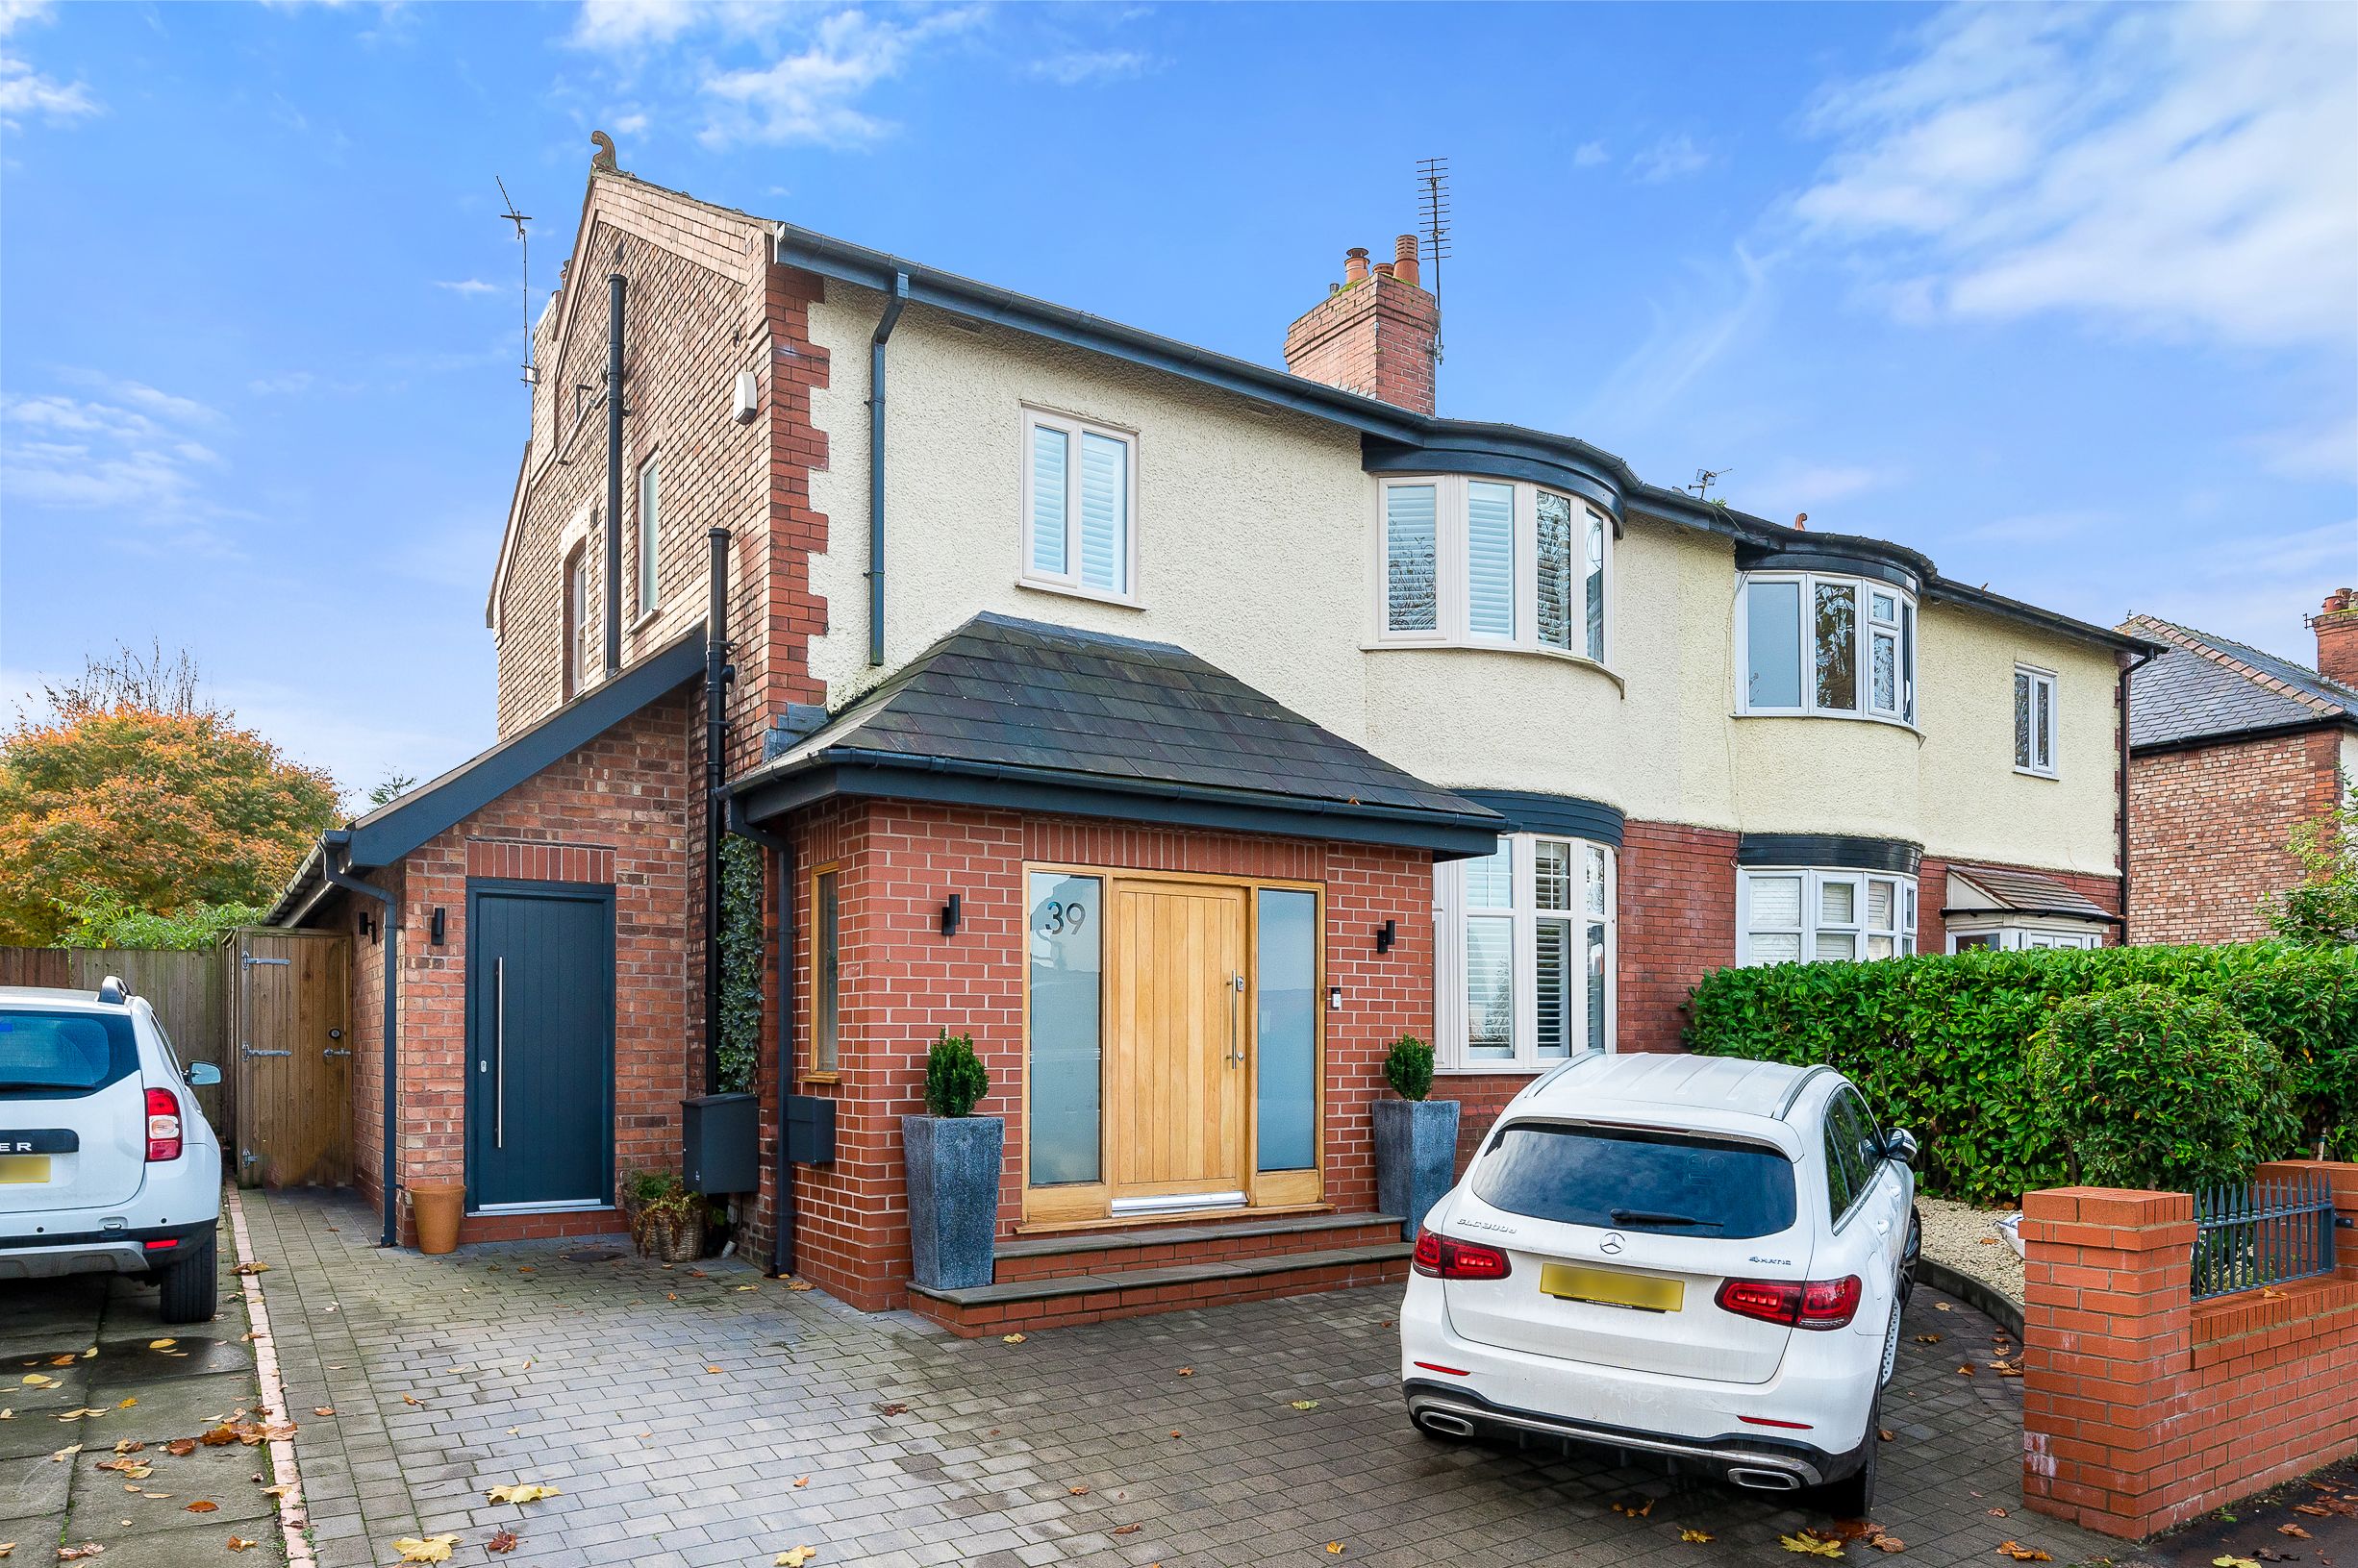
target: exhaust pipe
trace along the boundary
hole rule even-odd
[[[1472,1422],[1462,1416],[1437,1410],[1427,1410],[1418,1416],[1419,1423],[1428,1430],[1446,1435],[1462,1437],[1472,1435],[1474,1430]]]
[[[1727,1471],[1727,1479],[1735,1484],[1745,1488],[1768,1491],[1792,1491],[1800,1489],[1801,1483],[1798,1477],[1789,1472],[1763,1468],[1740,1467]]]

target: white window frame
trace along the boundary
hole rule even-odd
[[[1779,570],[1738,573],[1733,643],[1736,710],[1738,716],[1797,716],[1849,719],[1890,724],[1920,732],[1919,669],[1921,660],[1921,626],[1918,595],[1883,579],[1844,574]],[[1802,701],[1798,706],[1757,704],[1751,698],[1749,611],[1752,585],[1777,583],[1797,584],[1801,607],[1798,648]],[[1857,652],[1852,709],[1819,707],[1815,658],[1815,604],[1819,584],[1848,587],[1854,595]],[[1880,710],[1873,707],[1872,656],[1875,631],[1891,631],[1895,643],[1896,709]],[[1896,612],[1888,624],[1873,619],[1873,595],[1894,597]]]
[[[1377,486],[1370,566],[1371,599],[1369,648],[1447,646],[1511,650],[1573,660],[1611,672],[1615,664],[1617,542],[1612,517],[1602,509],[1568,487],[1489,476],[1438,474],[1385,476]],[[1390,623],[1388,526],[1390,494],[1396,488],[1431,486],[1435,491],[1437,626],[1430,630],[1393,630]],[[1476,484],[1506,486],[1513,492],[1514,632],[1508,636],[1474,632],[1471,622],[1470,497]],[[1538,606],[1538,497],[1542,491],[1567,499],[1572,509],[1568,561],[1568,609],[1575,646],[1563,648],[1540,639]],[[1601,525],[1603,597],[1600,657],[1588,654],[1586,633],[1587,540],[1592,516]]]
[[[1783,961],[1844,961],[1818,959],[1816,950],[1819,932],[1854,935],[1854,961],[1875,961],[1885,957],[1908,957],[1918,950],[1919,879],[1903,873],[1810,866],[1745,866],[1738,871],[1737,903],[1737,965],[1745,967]],[[1752,949],[1757,925],[1752,911],[1755,880],[1801,878],[1800,924],[1796,927],[1759,928],[1758,934],[1794,933],[1798,938],[1798,960],[1757,958]],[[1847,923],[1823,921],[1822,887],[1829,883],[1848,883],[1852,888],[1852,919]],[[1893,884],[1890,925],[1878,925],[1870,921],[1870,883]],[[1871,953],[1875,938],[1889,939],[1892,950],[1888,955]]]
[[[2018,662],[2007,691],[2006,714],[2010,755],[2016,755],[2015,773],[2049,780],[2060,778],[2060,705],[2059,679],[2055,672]],[[2026,761],[2014,753],[2013,728],[2015,685],[2026,679],[2030,684],[2031,725],[2029,757]],[[2039,741],[2038,698],[2043,686],[2047,694],[2046,763],[2041,766],[2037,760]]]
[[[1026,404],[1021,409],[1018,448],[1019,473],[1018,585],[1134,608],[1139,607],[1139,507],[1141,444],[1140,432]],[[1080,451],[1085,435],[1119,442],[1125,449],[1125,515],[1120,551],[1124,579],[1118,592],[1084,583],[1080,563]],[[1068,437],[1064,558],[1067,570],[1060,575],[1041,572],[1034,567],[1034,428],[1055,429]]]
[[[660,453],[649,454],[637,468],[633,573],[634,590],[634,625],[643,623],[660,610],[660,533],[661,498]]]
[[[1952,955],[1966,949],[1959,944],[1987,947],[1997,951],[2058,950],[2091,950],[2105,945],[2103,932],[2086,923],[1994,913],[1990,915],[1964,915],[1948,917],[1945,930],[1946,951]],[[1965,941],[1976,937],[1989,937],[1987,942]]]
[[[1453,1074],[1524,1074],[1544,1071],[1591,1051],[1615,1052],[1618,1038],[1618,851],[1612,845],[1561,834],[1520,833],[1501,836],[1512,856],[1512,908],[1467,906],[1465,860],[1444,862],[1435,867],[1437,1069]],[[1486,916],[1512,920],[1512,1058],[1473,1058],[1468,1056],[1468,1008],[1466,993],[1466,921]],[[1542,919],[1565,921],[1571,929],[1568,972],[1572,983],[1565,1004],[1573,1028],[1568,1057],[1541,1057],[1538,1053],[1538,929]],[[1603,1040],[1589,1040],[1588,927],[1596,921],[1587,898],[1592,850],[1602,853],[1604,952]],[[1567,846],[1572,869],[1571,908],[1543,911],[1537,908],[1537,846],[1543,842]]]

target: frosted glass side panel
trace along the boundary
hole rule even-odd
[[[1315,1167],[1318,1053],[1317,1030],[1317,939],[1316,895],[1306,892],[1262,889],[1258,893],[1257,985],[1257,1168],[1264,1172],[1302,1170]]]
[[[1102,939],[1100,926],[1102,884],[1099,878],[1035,871],[1028,880],[1030,1182],[1034,1186],[1100,1181],[1102,1054],[1101,1008]]]

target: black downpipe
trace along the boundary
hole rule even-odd
[[[718,1093],[720,1071],[721,961],[720,859],[726,769],[727,692],[734,672],[728,663],[729,641],[727,628],[731,531],[716,526],[708,532],[711,564],[711,595],[707,620],[705,699],[707,710],[706,742],[704,949],[705,1037],[703,1093]]]
[[[796,1215],[792,1163],[789,1157],[788,1129],[790,1102],[795,1089],[793,954],[795,943],[794,855],[790,837],[754,825],[745,817],[741,804],[732,797],[728,804],[729,830],[771,851],[779,900],[779,930],[775,964],[777,1006],[775,1138],[773,1176],[776,1208],[769,1276],[783,1278],[793,1273],[795,1265]]]
[[[624,326],[627,282],[618,269],[610,275],[609,330],[607,383],[607,473],[604,666],[608,677],[617,673],[621,664],[621,579],[623,567],[620,528],[623,488],[623,395]]]
[[[2130,943],[2129,909],[2130,888],[2130,815],[2132,797],[2130,783],[2131,745],[2130,740],[2130,687],[2132,675],[2158,656],[2149,650],[2121,666],[2117,684],[2119,838],[2120,942],[2123,947]]]
[[[897,272],[892,289],[871,338],[870,385],[868,574],[869,584],[869,612],[868,663],[879,667],[885,662],[885,495],[886,345],[909,298],[909,279],[906,272]]]
[[[373,899],[383,905],[382,925],[383,974],[382,1067],[382,1176],[383,1220],[381,1246],[397,1246],[397,1028],[399,904],[392,894],[352,874],[349,869],[349,832],[336,829],[322,836],[321,869],[325,881],[349,892]]]

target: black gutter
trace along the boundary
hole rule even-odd
[[[2346,712],[2330,715],[2319,714],[2310,718],[2184,734],[2164,739],[2130,742],[2132,755],[2142,757],[2310,733],[2358,728],[2358,714]]]
[[[2157,658],[2162,650],[2156,646],[2120,664],[2117,680],[2116,702],[2118,735],[2118,834],[2120,945],[2129,945],[2129,924],[2131,821],[2131,678],[2135,671]]]
[[[896,272],[887,301],[871,338],[868,407],[870,417],[868,463],[869,475],[868,562],[868,664],[881,667],[885,659],[885,471],[887,344],[910,296],[910,280],[906,271]]]
[[[621,535],[622,484],[624,315],[628,282],[618,269],[610,275],[609,326],[607,386],[607,486],[604,668],[611,678],[621,666]]]
[[[383,906],[382,928],[383,977],[382,1064],[382,1173],[383,1223],[380,1246],[397,1246],[397,1028],[399,906],[393,894],[353,875],[349,870],[350,830],[338,829],[322,834],[321,872],[327,882],[349,892],[376,900]]]
[[[706,625],[705,664],[706,745],[704,815],[704,1094],[717,1093],[720,1075],[720,870],[721,816],[726,774],[727,691],[735,672],[728,662],[727,625],[731,532],[722,526],[707,531],[711,560],[710,601]]]
[[[767,1273],[775,1279],[790,1276],[794,1270],[797,1215],[788,1131],[796,1075],[793,1035],[794,997],[792,958],[795,942],[795,864],[791,838],[754,824],[745,816],[741,802],[732,795],[727,802],[729,831],[771,851],[779,894],[779,928],[775,963],[777,1008],[776,1060],[777,1066],[773,1185],[774,1196],[773,1249]]]

